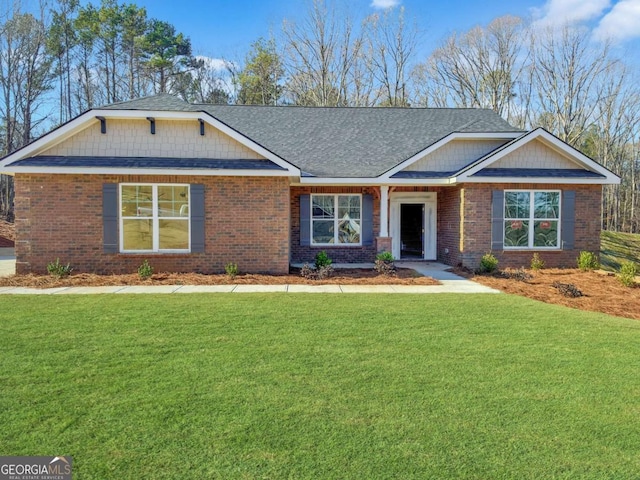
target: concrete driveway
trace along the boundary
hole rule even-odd
[[[13,253],[13,249],[6,249],[2,248],[4,249],[0,249],[0,277],[9,276],[15,274],[16,259]]]

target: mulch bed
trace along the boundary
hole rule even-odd
[[[127,285],[216,285],[239,284],[273,285],[294,284],[319,285],[339,284],[344,285],[438,285],[439,282],[429,277],[422,276],[413,270],[409,269],[398,269],[396,275],[392,276],[380,275],[372,269],[337,269],[331,278],[320,280],[309,280],[300,276],[298,269],[292,269],[292,273],[285,275],[242,274],[232,278],[225,274],[214,274],[210,275],[191,273],[156,273],[148,280],[142,280],[137,274],[115,275],[100,275],[84,273],[73,274],[67,277],[59,279],[48,275],[17,275],[0,278],[0,286],[13,286],[43,288],[70,286],[104,286]]]
[[[624,287],[613,273],[601,271],[591,271],[585,272],[578,269],[545,269],[537,271],[525,270],[532,278],[528,280],[522,281],[497,275],[476,275],[468,271],[456,269],[455,273],[487,286],[512,294],[523,296],[547,303],[552,303],[583,310],[600,312],[612,315],[640,320],[640,285],[636,284],[635,288]],[[573,285],[582,292],[583,296],[575,297],[564,296],[559,288],[553,286],[554,283]]]

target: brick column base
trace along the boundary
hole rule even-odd
[[[390,237],[376,237],[376,252],[379,253],[385,251],[391,252],[392,246],[392,238]]]

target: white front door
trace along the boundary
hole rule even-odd
[[[397,193],[393,192],[390,197],[391,210],[390,217],[392,244],[392,254],[397,259],[416,259],[435,260],[437,256],[437,201],[435,192],[415,192],[407,193],[401,192]]]

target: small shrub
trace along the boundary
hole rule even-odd
[[[377,254],[376,259],[374,265],[374,269],[378,274],[390,276],[396,274],[396,268],[394,262],[394,258],[391,252],[385,251]]]
[[[638,266],[633,262],[627,261],[622,264],[619,271],[618,278],[623,285],[627,287],[631,287],[635,286],[635,278],[638,274]]]
[[[566,297],[570,297],[575,298],[583,296],[583,293],[573,284],[566,284],[558,282],[555,282],[551,285],[555,288],[558,289],[560,293]]]
[[[583,271],[598,270],[600,266],[597,255],[591,252],[587,251],[581,251],[577,260],[578,268]]]
[[[233,279],[237,276],[239,272],[237,263],[230,262],[225,265],[225,271],[227,275],[228,276],[232,279]]]
[[[331,265],[332,261],[326,252],[324,250],[316,254],[315,259],[315,270],[319,270],[323,267],[327,267]]]
[[[59,279],[70,275],[73,269],[68,262],[66,265],[61,264],[58,257],[55,262],[50,262],[47,266],[47,270],[50,275],[55,277]]]
[[[143,263],[139,266],[137,271],[139,276],[142,280],[146,280],[150,278],[153,274],[153,267],[149,265],[148,260],[145,259]]]
[[[308,263],[305,263],[302,267],[300,271],[301,276],[304,278],[309,279],[315,279],[315,269],[311,267]]]
[[[320,280],[331,277],[332,276],[334,272],[334,268],[330,265],[326,265],[321,267],[316,270],[316,280]]]
[[[521,269],[506,271],[502,271],[501,274],[502,277],[519,281],[524,282],[531,280],[534,277],[523,268],[519,268]]]
[[[306,262],[301,269],[300,273],[302,277],[311,280],[321,280],[330,277],[334,273],[334,269],[331,265],[327,265],[317,268],[312,267]]]
[[[480,263],[479,273],[491,273],[496,270],[498,265],[498,261],[496,257],[490,253],[488,253],[482,256]]]
[[[530,266],[532,270],[536,271],[540,270],[544,268],[545,263],[540,257],[538,253],[534,253],[531,262]]]
[[[376,259],[379,260],[387,262],[394,262],[395,260],[391,252],[387,251],[384,251],[377,254]]]

